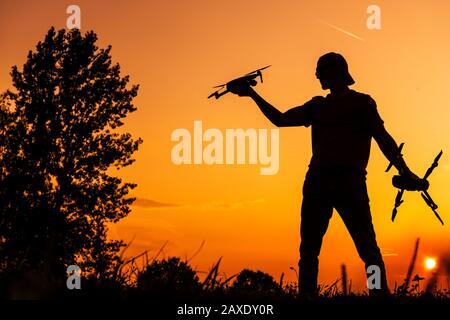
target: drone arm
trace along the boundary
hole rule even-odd
[[[216,91],[215,98],[218,99],[222,96],[230,92],[229,90],[223,90],[225,91],[217,92]]]
[[[424,179],[427,179],[428,177],[438,165],[438,162],[443,153],[443,151],[441,150],[434,160],[431,166],[429,167],[424,176]]]
[[[411,172],[399,151],[399,147],[391,135],[387,131],[383,125],[375,127],[373,131],[373,135],[380,149],[385,156],[395,167],[398,171],[400,175],[405,175],[411,173]]]

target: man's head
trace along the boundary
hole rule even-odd
[[[330,89],[336,86],[343,86],[341,85],[349,86],[355,83],[355,82],[349,73],[347,63],[343,56],[339,54],[334,52],[330,52],[320,57],[317,63],[316,76],[320,81],[322,89]]]

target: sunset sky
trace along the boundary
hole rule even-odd
[[[228,95],[219,100],[205,99],[212,91],[211,87],[263,66],[272,65],[265,73],[264,83],[255,87],[259,93],[282,111],[302,104],[315,95],[326,95],[314,75],[317,58],[328,51],[340,52],[347,59],[351,73],[356,82],[352,89],[369,94],[375,99],[386,127],[398,143],[405,142],[404,156],[411,169],[421,177],[438,152],[444,150],[439,166],[430,177],[430,191],[446,224],[443,228],[418,193],[407,193],[394,224],[390,219],[396,191],[390,183],[395,170],[385,173],[388,162],[373,141],[367,177],[374,225],[387,268],[390,285],[403,280],[416,238],[421,237],[417,273],[427,277],[431,273],[424,268],[425,257],[439,257],[450,251],[450,125],[450,2],[445,0],[389,1],[338,1],[262,0],[120,1],[17,1],[0,1],[0,92],[12,87],[9,74],[12,65],[22,66],[28,53],[53,25],[58,29],[66,28],[66,6],[75,4],[81,7],[81,31],[95,30],[101,48],[111,44],[113,60],[120,63],[123,74],[129,74],[132,83],[141,85],[135,103],[139,110],[127,118],[125,130],[144,140],[133,165],[118,172],[124,180],[139,184],[132,194],[138,198],[129,216],[110,229],[111,237],[133,242],[127,254],[132,256],[148,249],[152,255],[168,240],[162,256],[191,257],[205,240],[204,246],[191,262],[199,271],[206,271],[222,256],[221,270],[230,276],[244,268],[259,269],[272,274],[277,280],[284,271],[286,280],[295,280],[295,274],[289,267],[297,267],[299,239],[301,189],[311,154],[310,128],[280,128],[280,168],[276,175],[260,176],[260,165],[174,165],[171,160],[171,133],[178,128],[186,128],[192,132],[194,120],[202,120],[204,129],[217,128],[225,132],[226,128],[274,128],[249,99]],[[319,282],[332,283],[340,276],[340,264],[345,263],[355,288],[362,288],[364,279],[363,265],[339,216],[334,214],[322,247]],[[368,30],[366,7],[376,3],[381,9],[381,30]]]

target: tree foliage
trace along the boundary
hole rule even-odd
[[[123,244],[119,241],[112,241],[107,238],[108,223],[115,223],[129,214],[133,198],[126,196],[136,186],[110,174],[112,168],[124,168],[133,162],[132,156],[142,141],[119,129],[128,114],[137,110],[132,101],[138,91],[138,86],[129,86],[129,76],[121,76],[119,64],[112,63],[110,46],[102,50],[96,46],[97,36],[93,31],[82,34],[76,29],[68,31],[51,28],[43,41],[38,43],[34,51],[30,51],[21,71],[16,65],[10,73],[15,90],[3,92],[0,102],[0,271],[38,270],[50,275],[65,271],[66,265],[77,264],[87,273],[97,276],[105,276],[111,273],[118,252]]]
[[[160,261],[155,260],[150,263],[143,272],[139,274],[137,281],[137,287],[140,291],[150,295],[169,297],[175,297],[179,296],[184,297],[192,297],[201,292],[202,287],[196,272],[185,262],[176,257],[173,257],[169,259]]]
[[[230,289],[233,294],[241,296],[251,298],[251,297],[274,296],[281,295],[282,291],[281,285],[276,282],[271,275],[258,270],[259,271],[254,271],[247,269],[243,269],[238,275],[236,279],[233,283]]]

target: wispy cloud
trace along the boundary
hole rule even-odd
[[[318,19],[318,23],[319,22],[328,26],[351,37],[353,38],[361,41],[365,41],[364,39],[356,35],[355,34],[343,29],[339,27],[322,20]]]
[[[392,251],[392,250],[385,248],[383,249],[382,250],[382,256],[384,257],[399,256],[399,254]]]
[[[264,203],[264,199],[258,199],[254,200],[243,201],[233,202],[209,202],[198,205],[203,209],[233,209],[252,206],[259,204]]]
[[[176,208],[180,208],[183,207],[188,208],[211,209],[220,209],[227,210],[245,207],[253,206],[262,203],[264,203],[264,199],[260,199],[244,201],[235,201],[237,202],[229,201],[225,201],[207,202],[195,204],[181,204],[167,203],[144,198],[137,198],[133,205],[135,207],[146,209]]]
[[[161,202],[149,199],[141,198],[137,198],[133,204],[133,206],[143,208],[164,208],[175,207],[179,207],[182,206],[177,204],[167,203]]]
[[[382,256],[385,257],[395,256],[399,256],[399,254],[397,253],[382,253]]]

